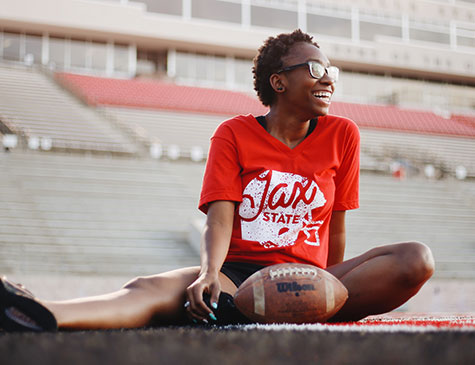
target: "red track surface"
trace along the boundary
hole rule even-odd
[[[345,323],[329,324],[327,325],[334,326],[392,326],[397,325],[417,327],[455,328],[468,328],[475,329],[475,316],[469,314],[447,315],[436,315],[424,314],[416,315],[392,313],[386,315],[372,316],[357,322]]]

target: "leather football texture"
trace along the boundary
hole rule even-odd
[[[256,272],[244,281],[238,289],[234,296],[235,305],[244,315],[253,321],[260,323],[323,323],[337,313],[347,300],[348,292],[344,285],[334,276],[328,272],[315,266],[295,263],[287,263],[269,266]]]

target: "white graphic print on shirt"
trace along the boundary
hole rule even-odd
[[[268,170],[249,182],[243,193],[243,200],[239,208],[239,214],[241,218],[241,230],[242,238],[246,240],[257,241],[265,248],[290,246],[294,245],[300,231],[306,235],[305,243],[314,246],[320,246],[318,231],[323,221],[313,221],[312,210],[321,207],[327,202],[317,183],[297,174]]]

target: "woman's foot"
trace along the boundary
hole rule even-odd
[[[5,277],[0,277],[0,328],[7,331],[53,331],[57,330],[57,322],[53,314],[45,307],[36,300],[32,293],[27,290],[20,285],[8,281]]]

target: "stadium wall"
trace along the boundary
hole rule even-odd
[[[79,0],[45,0],[40,2],[28,0],[18,0],[14,2],[6,0],[0,0],[0,23],[2,27],[20,30],[95,38],[106,41],[123,42],[140,47],[151,47],[166,46],[209,53],[230,54],[236,57],[252,58],[256,50],[268,35],[289,29],[284,26],[280,29],[267,27],[191,18],[147,12],[146,4],[129,2],[121,3]],[[413,77],[423,77],[441,80],[475,84],[475,72],[474,49],[457,43],[459,33],[468,34],[469,43],[475,29],[465,20],[454,20],[450,29],[446,24],[440,25],[440,33],[450,40],[449,44],[440,44],[408,39],[409,35],[400,37],[379,35],[370,42],[359,38],[360,30],[353,30],[350,38],[319,34],[319,42],[326,51],[335,64],[361,71],[374,71],[398,73]],[[475,7],[468,5],[458,5],[453,7],[453,13],[475,18]],[[352,23],[359,22],[358,15],[351,15],[353,11],[359,14],[358,8],[345,8],[332,10],[336,14],[343,11]],[[412,18],[401,9],[392,19],[398,22],[412,24]],[[433,2],[421,1],[425,6],[417,5],[418,13],[422,13],[427,8],[433,13]],[[308,19],[304,21],[300,19],[295,25],[307,28]],[[430,15],[431,21],[440,21],[440,15]],[[304,10],[311,11],[313,2],[308,2]],[[315,11],[324,11],[325,7],[321,5]]]

